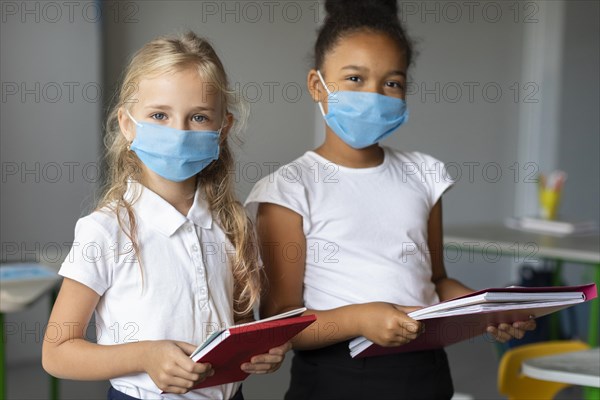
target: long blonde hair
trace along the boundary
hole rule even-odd
[[[141,262],[136,230],[136,219],[132,206],[139,194],[130,199],[125,197],[130,179],[141,182],[142,176],[141,162],[135,153],[128,148],[128,141],[121,132],[118,121],[119,109],[128,107],[142,79],[195,66],[203,79],[210,82],[221,95],[223,118],[229,113],[234,114],[234,124],[230,129],[228,137],[234,137],[243,127],[247,118],[247,108],[241,100],[230,88],[223,65],[211,45],[191,31],[176,37],[160,37],[146,44],[133,57],[125,71],[120,89],[116,95],[107,119],[105,136],[107,176],[97,208],[106,207],[115,212],[120,226],[130,240],[137,259]],[[252,224],[240,203],[236,200],[231,174],[234,162],[227,138],[220,142],[220,157],[197,175],[198,186],[204,193],[211,211],[235,249],[231,264],[234,280],[234,310],[236,315],[247,315],[258,300],[260,293],[261,270],[258,264],[258,250]]]

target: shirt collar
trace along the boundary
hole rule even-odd
[[[200,188],[196,189],[192,205],[186,217],[182,214],[169,203],[153,191],[134,181],[129,181],[127,191],[125,197],[128,201],[135,200],[133,205],[136,215],[142,220],[150,224],[167,236],[171,236],[183,225],[188,221],[190,221],[204,229],[210,229],[212,226],[212,215],[209,209],[206,201],[202,195]]]

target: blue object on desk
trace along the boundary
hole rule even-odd
[[[4,265],[0,266],[0,281],[6,282],[11,281],[15,281],[50,278],[55,279],[57,274],[56,272],[47,267],[33,264],[11,264],[9,265]]]

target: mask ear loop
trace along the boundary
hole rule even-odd
[[[320,70],[317,70],[317,73],[323,86],[325,89],[329,97],[332,94],[327,86],[321,73]],[[323,116],[324,118],[326,115],[323,105],[322,104],[320,100],[318,103],[320,109]]]
[[[223,131],[224,128],[228,125],[226,121],[228,121],[224,117],[222,123],[220,127],[217,131],[217,132],[219,136],[220,141],[221,139],[221,135]],[[225,138],[222,139],[225,140]]]
[[[127,109],[125,110],[127,114],[134,124],[139,127],[142,127],[142,124],[138,123],[135,119],[131,114],[129,110]],[[131,148],[132,141],[130,142],[128,142],[127,148],[130,152],[131,149],[130,146]]]
[[[134,123],[135,124],[139,127],[142,127],[142,124],[138,123],[135,119],[131,114],[129,110],[127,108],[126,111],[127,114]]]

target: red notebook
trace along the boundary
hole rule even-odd
[[[407,344],[395,347],[383,347],[375,344],[363,337],[357,338],[350,342],[350,353],[352,357],[359,358],[389,354],[434,349],[443,347],[484,334],[488,326],[529,320],[531,316],[537,318],[598,297],[595,283],[586,285],[565,287],[540,287],[534,288],[516,287],[487,289],[421,309],[409,314],[410,317],[421,321],[425,326],[425,332]]]
[[[281,345],[288,341],[316,320],[316,315],[294,316],[300,314],[307,309],[303,308],[281,314],[265,319],[245,324],[234,326],[222,331],[217,332],[212,335],[189,356],[195,361],[203,363],[210,363],[216,373],[196,386],[191,390],[244,380],[249,374],[241,370],[240,366],[256,355],[267,353],[270,349]]]

